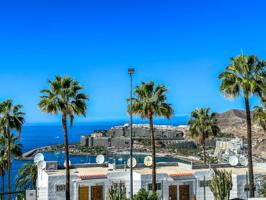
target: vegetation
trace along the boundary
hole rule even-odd
[[[150,192],[146,191],[143,187],[142,189],[140,189],[138,193],[135,195],[134,194],[133,200],[159,200],[159,199],[156,192]]]
[[[50,88],[41,91],[42,95],[39,103],[39,107],[43,112],[51,114],[58,114],[58,113],[62,114],[62,124],[64,131],[65,154],[66,166],[66,200],[70,200],[70,179],[69,158],[68,135],[68,120],[69,118],[71,128],[73,124],[74,115],[81,115],[86,116],[87,104],[88,98],[86,94],[80,92],[83,88],[79,83],[79,82],[74,80],[69,77],[64,77],[56,76],[53,81],[48,81]]]
[[[28,189],[36,189],[37,171],[37,167],[35,163],[26,163],[28,164],[24,164],[24,166],[20,169],[19,170],[16,179],[16,187],[17,191],[22,191]]]
[[[120,182],[120,183],[115,184],[111,186],[111,188],[108,193],[108,200],[127,200],[126,193],[126,189],[125,185]]]
[[[74,151],[71,153],[75,153],[74,150],[79,152],[86,153],[93,155],[104,154],[105,156],[108,152],[108,149],[106,147],[100,146],[95,146],[91,147],[87,146],[83,146],[79,144],[74,147],[76,148],[71,149]]]
[[[220,170],[214,169],[214,174],[211,181],[210,182],[209,186],[214,196],[215,200],[228,200],[230,197],[230,192],[232,188],[232,172],[228,172],[225,170]]]
[[[132,100],[133,104],[132,105],[132,113],[136,115],[140,115],[142,119],[149,119],[150,129],[151,135],[152,157],[153,161],[152,170],[152,191],[155,192],[156,190],[156,176],[155,147],[155,140],[153,124],[153,118],[158,116],[161,117],[165,117],[168,119],[172,116],[174,112],[172,107],[171,104],[167,103],[167,99],[166,95],[167,89],[164,85],[158,85],[156,86],[153,81],[147,83],[143,82],[142,83],[141,85],[137,86],[134,92],[134,96],[135,96]],[[129,113],[130,111],[130,106],[129,104],[128,111]]]
[[[260,187],[258,192],[260,192],[258,193],[264,197],[266,197],[266,177],[264,177],[266,176],[262,177],[261,187]]]
[[[4,186],[5,182],[4,184],[5,171],[7,168],[7,160],[6,149],[5,140],[3,136],[1,137],[0,138],[0,171],[1,181],[1,185],[2,191],[0,192],[4,193],[5,189]]]
[[[253,118],[254,123],[258,124],[263,130],[265,135],[266,133],[266,113],[265,104],[264,107],[258,106],[257,105],[254,109]]]
[[[8,192],[11,192],[11,161],[12,151],[15,150],[20,150],[18,149],[12,149],[16,147],[17,147],[14,142],[16,140],[11,133],[14,130],[20,133],[24,122],[24,116],[25,114],[21,111],[22,107],[21,105],[14,105],[12,100],[6,100],[0,104],[0,129],[4,136],[4,145],[6,146],[7,152],[7,168],[8,182],[7,186],[8,188]],[[10,195],[8,195],[8,200],[10,199]]]
[[[84,146],[79,143],[75,144],[70,144],[69,147],[69,154],[76,155],[85,154],[83,153],[94,155],[102,154],[106,155],[108,152],[108,148],[103,146],[95,146],[91,147],[87,146]],[[36,153],[50,152],[54,152],[63,151],[65,150],[65,145],[59,144],[55,145],[52,145],[48,147],[43,148],[36,151]]]
[[[266,79],[266,75],[265,68],[266,62],[259,60],[255,55],[248,56],[240,55],[234,58],[231,58],[231,64],[226,67],[225,71],[220,74],[219,77],[222,81],[220,88],[221,92],[225,94],[228,98],[234,98],[238,97],[243,94],[246,110],[247,135],[248,145],[248,157],[249,179],[249,196],[254,198],[254,176],[253,172],[252,151],[252,125],[249,99],[251,95],[256,95],[263,99],[265,98]]]
[[[7,136],[4,135],[0,137],[0,175],[2,178],[1,183],[2,191],[0,192],[4,193],[5,192],[4,183],[5,170],[6,171],[8,167],[8,159],[7,154],[8,156],[7,140],[8,140]],[[10,136],[10,141],[11,159],[18,157],[19,157],[22,155],[22,151],[21,149],[22,145],[18,143],[18,139],[12,134]]]
[[[217,122],[216,113],[210,113],[210,109],[208,108],[201,108],[197,109],[191,113],[191,117],[189,121],[189,130],[191,134],[191,136],[198,139],[203,151],[203,159],[205,165],[206,163],[206,149],[205,140],[211,136],[213,135],[217,135],[220,131],[219,126],[218,128]]]

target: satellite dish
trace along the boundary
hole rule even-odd
[[[99,164],[103,164],[105,160],[105,157],[102,155],[98,155],[96,158],[96,163]]]
[[[64,166],[66,169],[66,159],[64,162]],[[69,159],[69,166],[71,166],[71,161]]]
[[[238,161],[239,162],[237,157],[235,156],[230,156],[229,159],[229,163],[231,166],[235,166],[238,165]]]
[[[44,160],[40,160],[39,162],[38,160],[37,166],[39,170],[44,170],[46,167],[46,162]]]
[[[43,161],[44,159],[44,155],[41,153],[39,153],[35,155],[34,158],[34,162],[36,165],[39,161]]]
[[[144,159],[144,165],[149,167],[152,166],[153,160],[152,162],[152,157],[150,156],[146,156]]]
[[[246,157],[245,156],[241,156],[239,159],[239,161],[240,165],[244,166],[248,166],[248,161]]]
[[[134,169],[135,165],[136,167],[137,161],[133,156],[132,161],[132,166]],[[127,166],[130,167],[131,165],[131,161],[130,157],[127,161]]]

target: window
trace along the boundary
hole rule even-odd
[[[161,190],[161,183],[157,183],[156,186],[156,190]],[[152,184],[150,184],[152,183],[148,184],[148,190],[150,190],[151,192],[152,188]]]
[[[55,190],[56,188],[56,192],[64,192],[66,189],[66,185],[56,185],[55,188],[56,186]]]
[[[208,187],[210,183],[210,180],[206,180],[205,183],[205,187]],[[204,181],[199,181],[199,185],[200,187],[204,187]]]
[[[122,186],[120,187],[125,187],[125,183],[123,182],[113,182],[112,185],[113,187],[117,187]]]

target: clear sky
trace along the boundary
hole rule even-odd
[[[242,99],[231,101],[225,99],[219,92],[220,81],[216,78],[229,62],[229,58],[238,54],[243,50],[245,54],[255,54],[262,58],[266,59],[266,2],[262,0],[221,0],[213,1],[185,0],[181,1],[167,0],[105,0],[75,0],[71,1],[43,0],[0,0],[0,101],[10,97],[17,103],[23,104],[27,117],[27,122],[39,122],[54,121],[52,117],[41,113],[37,106],[41,89],[46,88],[48,79],[53,79],[54,75],[69,75],[78,80],[86,87],[85,91],[90,96],[88,116],[86,120],[120,118],[126,118],[126,99],[129,93],[129,78],[127,72],[128,67],[135,66],[134,85],[151,80],[165,84],[169,89],[169,100],[174,106],[176,115],[187,115],[197,107],[210,107],[214,111],[219,112],[234,108],[244,108]],[[258,102],[253,100],[252,105]]]

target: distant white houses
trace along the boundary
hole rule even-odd
[[[210,200],[214,199],[212,193],[207,185],[212,177],[213,171],[209,169],[192,169],[190,165],[182,164],[180,163],[174,166],[157,166],[157,192],[162,200],[191,200],[195,196],[197,200],[204,200],[204,195],[206,200]],[[112,185],[119,183],[124,184],[128,197],[129,195],[130,182],[129,177],[129,169],[122,168],[118,169],[111,169],[103,165],[102,166],[98,165],[84,166],[80,165],[71,170],[71,200],[103,200],[107,199],[108,192]],[[65,170],[50,167],[49,169],[38,170],[37,188],[37,196],[39,200],[61,200],[65,199]],[[234,198],[247,199],[247,192],[245,188],[246,184],[246,168],[224,168],[227,170],[232,171],[233,185],[230,198]],[[138,193],[139,189],[144,188],[147,190],[151,190],[151,169],[147,167],[134,168],[134,193]],[[266,168],[256,167],[254,169],[256,177],[266,174]],[[49,167],[49,163],[46,165]]]

